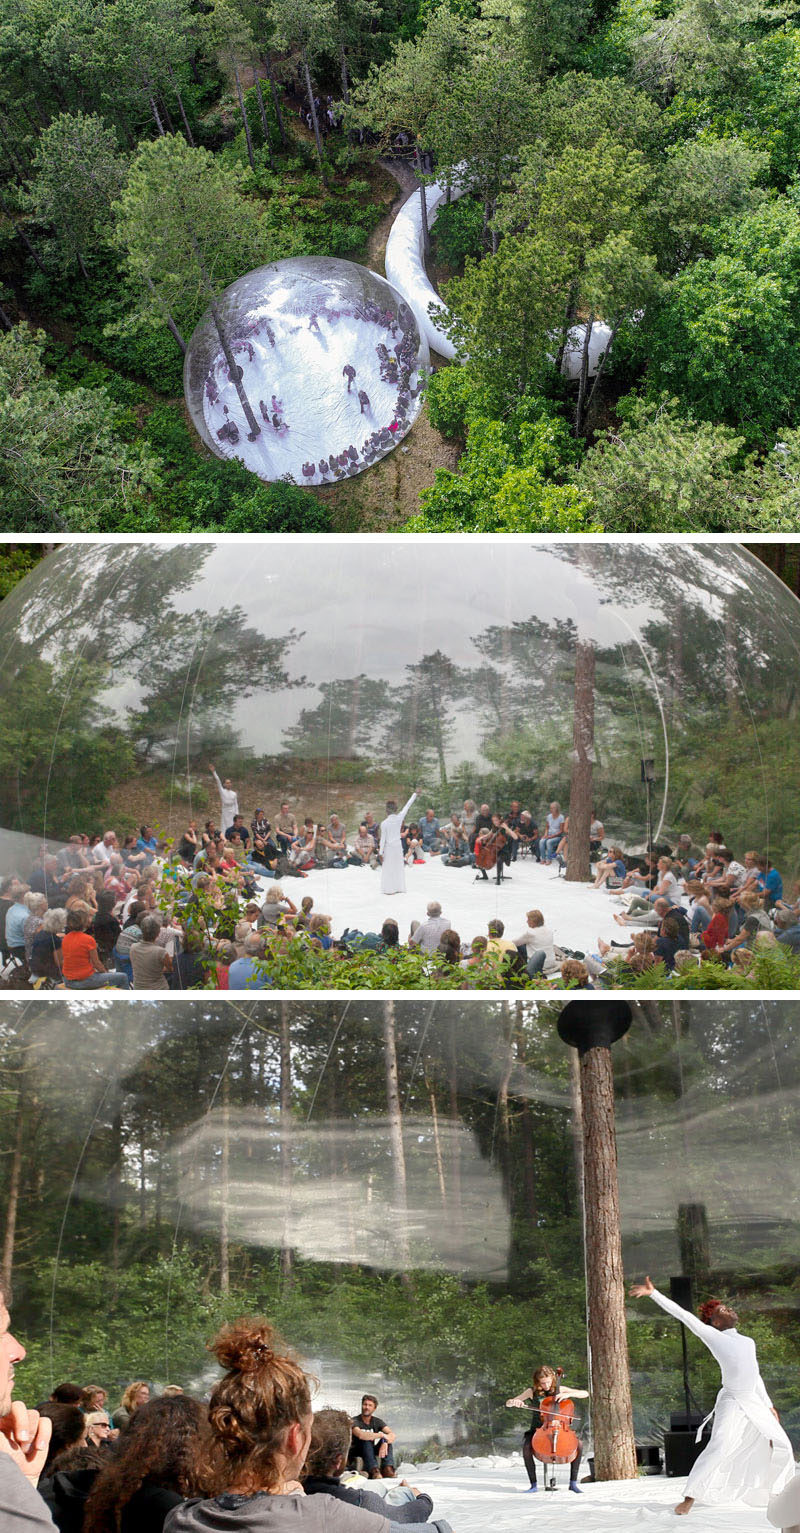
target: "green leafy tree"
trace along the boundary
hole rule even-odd
[[[651,357],[650,371],[655,388],[673,390],[689,408],[707,420],[722,421],[744,432],[756,442],[794,419],[800,395],[800,212],[786,199],[780,199],[721,226],[713,258],[700,258],[678,274],[646,333]]]
[[[406,681],[394,694],[395,716],[387,726],[384,743],[391,760],[407,767],[413,777],[431,755],[437,761],[441,785],[447,786],[447,746],[452,734],[454,706],[468,689],[469,675],[441,651],[437,650],[406,666]]]
[[[499,234],[493,223],[498,197],[511,186],[523,144],[530,140],[538,121],[539,94],[531,83],[525,63],[508,48],[501,48],[493,37],[483,46],[473,31],[473,50],[465,67],[447,74],[442,82],[436,109],[428,123],[428,141],[436,156],[437,172],[456,172],[480,198],[484,209],[484,240],[496,252]]]
[[[333,0],[273,0],[274,36],[276,46],[298,51],[313,129],[321,184],[327,188],[329,179],[310,66],[320,55],[331,51],[335,45],[336,23],[336,12]]]
[[[674,274],[699,256],[712,254],[715,231],[724,219],[747,212],[765,199],[765,194],[759,185],[767,171],[768,155],[751,147],[745,140],[732,136],[719,139],[708,136],[671,145],[661,167],[654,195],[649,207],[648,218],[661,269]]]
[[[460,393],[446,390],[445,413],[453,428],[467,432],[467,445],[457,473],[438,468],[433,485],[420,494],[421,511],[406,524],[406,531],[557,532],[602,530],[590,498],[572,483],[565,483],[575,459],[575,449],[564,424],[540,399],[523,397],[507,421],[491,417],[491,402],[466,384],[467,404]],[[439,382],[465,382],[454,369],[436,376],[436,401],[432,414],[439,419]]]
[[[26,197],[31,211],[39,223],[53,228],[55,235],[53,249],[60,267],[66,271],[76,262],[84,278],[88,279],[87,263],[107,244],[111,206],[125,183],[126,167],[114,134],[97,115],[60,114],[43,131],[38,139],[34,163],[34,176]]]
[[[80,806],[81,821],[97,829],[109,788],[132,771],[133,753],[125,736],[104,717],[97,704],[97,694],[107,665],[71,660],[60,663],[45,659],[33,644],[24,646],[13,657],[14,688],[5,689],[0,700],[0,810],[4,827],[65,839],[75,828],[76,804]],[[18,687],[31,699],[32,708],[22,713],[14,702]]]
[[[452,315],[445,328],[461,356],[469,356],[472,376],[508,409],[521,396],[535,391],[552,370],[553,332],[559,329],[564,310],[564,297],[569,278],[570,259],[550,241],[510,233],[503,238],[496,253],[479,262],[468,262],[463,277],[452,279],[445,291]]]
[[[222,288],[239,275],[268,258],[264,245],[263,215],[258,206],[240,194],[242,170],[225,167],[205,150],[190,147],[182,137],[172,135],[140,145],[122,196],[116,206],[116,238],[130,278],[141,294],[144,311],[169,316],[179,306],[194,319],[205,304],[210,306],[219,341],[253,439],[262,431],[248,398],[231,348],[231,322],[219,300]]]
[[[320,683],[321,701],[313,708],[303,709],[296,723],[284,732],[284,745],[292,753],[308,759],[346,759],[360,757],[371,761],[377,751],[381,728],[392,705],[388,687],[384,681],[362,675],[352,678],[338,678],[332,681]]]
[[[43,360],[45,336],[20,325],[0,338],[0,509],[4,531],[92,530],[106,516],[115,516],[145,505],[148,491],[158,484],[157,462],[143,447],[129,445],[117,432],[117,411],[103,390],[79,388],[64,391],[48,378]]]
[[[367,128],[378,133],[381,146],[388,146],[401,130],[409,134],[418,151],[426,150],[435,139],[443,97],[443,82],[450,81],[449,89],[457,94],[459,77],[469,64],[470,35],[462,20],[444,3],[432,11],[420,36],[412,41],[401,41],[388,61],[379,67],[373,64],[366,78],[353,92],[349,119],[354,126]],[[420,187],[423,239],[426,252],[429,247],[429,239],[425,183],[421,178]]]
[[[538,145],[526,152],[515,195],[503,199],[505,220],[526,226],[526,239],[535,251],[546,252],[562,275],[562,310],[559,322],[541,339],[554,351],[556,366],[560,369],[570,331],[578,317],[584,320],[579,388],[576,405],[576,435],[584,430],[589,351],[594,320],[606,320],[612,329],[604,361],[624,320],[629,319],[653,296],[655,277],[652,262],[647,259],[647,232],[642,210],[654,175],[641,150],[623,145],[608,133],[602,133],[585,147],[569,146],[550,164]]]
[[[725,426],[716,426],[684,414],[678,401],[664,396],[660,401],[646,401],[634,397],[630,399],[619,427],[592,446],[578,472],[577,485],[589,499],[606,530],[647,531],[722,531],[741,525],[743,438]]]

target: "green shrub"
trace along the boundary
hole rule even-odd
[[[483,229],[483,210],[479,201],[467,194],[459,200],[442,207],[438,213],[432,234],[435,258],[454,270],[462,270],[467,258],[479,259],[486,251]]]

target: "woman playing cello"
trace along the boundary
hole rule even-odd
[[[483,880],[488,881],[488,870],[496,867],[496,880],[498,884],[503,880],[505,868],[511,863],[511,842],[519,839],[517,832],[509,827],[500,814],[492,814],[490,827],[482,829],[478,834],[475,844],[475,864]]]
[[[532,1408],[534,1414],[531,1428],[524,1434],[522,1452],[530,1483],[529,1492],[537,1492],[536,1457],[545,1463],[569,1462],[569,1490],[578,1494],[582,1493],[577,1482],[582,1453],[580,1440],[570,1427],[574,1412],[573,1398],[588,1398],[588,1392],[563,1386],[561,1382],[562,1369],[555,1371],[547,1365],[542,1365],[533,1373],[533,1387],[506,1401],[508,1407]]]

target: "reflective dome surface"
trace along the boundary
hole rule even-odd
[[[540,1363],[561,1364],[572,1386],[587,1388],[583,1227],[576,1165],[581,1155],[569,1050],[556,1034],[558,1006],[464,998],[384,1002],[371,998],[233,1003],[207,993],[179,1004],[53,996],[0,1001],[0,1079],[7,1111],[0,1117],[0,1198],[10,1203],[19,1121],[27,1131],[16,1228],[10,1235],[15,1333],[29,1350],[16,1372],[19,1398],[35,1402],[66,1377],[105,1385],[112,1411],[132,1377],[204,1390],[215,1376],[205,1345],[222,1321],[243,1313],[265,1313],[312,1363],[322,1384],[314,1402],[355,1410],[365,1387],[375,1391],[408,1456],[434,1435],[447,1453],[518,1452],[525,1418],[504,1404]],[[794,1442],[800,1440],[797,1382],[800,1251],[800,1044],[795,1003],[721,998],[645,1003],[613,1053],[623,1255],[628,1282],[648,1272],[664,1292],[676,1276],[691,1284],[694,1305],[710,1294],[735,1300],[745,1334],[756,1336],[764,1381]],[[658,1442],[683,1401],[680,1331],[647,1301],[630,1301],[626,1315],[637,1442]],[[701,1343],[688,1337],[689,1386],[703,1415],[713,1406],[720,1375]],[[384,1061],[396,1059],[399,1107],[389,1117]],[[592,1409],[581,1401],[584,1448],[591,1446]],[[522,1492],[525,1472],[518,1458],[506,1476]]]
[[[469,798],[506,806],[514,798],[540,816],[551,799],[569,800],[576,649],[580,639],[594,650],[594,797],[609,839],[640,848],[647,834],[641,759],[653,758],[652,825],[656,841],[686,830],[697,840],[719,827],[733,850],[767,850],[790,876],[800,864],[796,811],[800,782],[796,720],[800,603],[762,564],[736,545],[565,543],[360,543],[330,539],[313,543],[69,545],[48,557],[0,607],[0,825],[9,831],[55,836],[152,819],[165,833],[179,833],[187,816],[218,815],[209,762],[234,780],[246,818],[261,804],[272,816],[286,796],[297,815],[339,813],[353,834],[363,813],[418,785],[441,819]]]
[[[198,324],[189,343],[184,366],[184,392],[191,418],[202,440],[217,456],[237,458],[264,481],[290,477],[302,485],[327,483],[359,473],[393,449],[409,429],[420,408],[420,391],[430,352],[409,306],[387,281],[354,262],[320,257],[295,257],[255,269],[231,284]],[[247,419],[246,398],[255,420],[255,431]],[[227,339],[230,355],[225,356],[219,330]],[[240,371],[238,382],[229,363]]]

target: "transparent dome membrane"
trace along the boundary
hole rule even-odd
[[[97,1380],[110,1389],[112,1408],[131,1377],[207,1389],[215,1376],[204,1346],[225,1317],[265,1312],[312,1363],[322,1383],[315,1402],[356,1410],[363,1389],[374,1389],[408,1456],[436,1437],[442,1452],[475,1454],[519,1448],[524,1416],[504,1406],[539,1364],[562,1365],[572,1386],[586,1388],[583,1227],[576,1175],[580,1151],[572,1054],[557,1036],[558,1005],[462,1001],[228,1002],[210,996],[174,1003],[41,999],[0,1005],[0,1077],[7,1105],[0,1133],[0,1192],[7,1207],[18,1126],[29,1128],[12,1251],[15,1331],[29,1349],[16,1381],[21,1399],[40,1400],[60,1379]],[[796,1328],[800,1258],[800,1036],[794,1004],[721,999],[638,1005],[631,1030],[613,1049],[623,1253],[627,1282],[649,1273],[664,1292],[673,1278],[691,1281],[693,1305],[711,1294],[735,1301],[744,1333],[756,1335],[765,1383],[794,1442],[800,1441]],[[684,1399],[679,1328],[643,1300],[627,1305],[636,1441],[657,1443]],[[719,1375],[700,1343],[688,1338],[692,1408],[711,1409]],[[396,1058],[399,1106],[387,1096],[386,1063]],[[505,1470],[519,1493],[526,1481],[520,1461]],[[581,1401],[585,1452],[591,1451],[591,1417]]]
[[[410,307],[387,281],[353,262],[319,257],[295,257],[253,270],[229,286],[196,327],[189,344],[184,365],[184,391],[191,418],[204,443],[218,456],[238,459],[265,481],[290,478],[303,485],[329,483],[361,472],[391,451],[404,438],[421,407],[421,387],[430,360],[427,341],[422,338]]]
[[[285,800],[299,823],[341,817],[350,846],[366,813],[381,821],[390,797],[402,805],[417,786],[409,822],[421,821],[429,807],[442,826],[469,800],[506,812],[514,800],[542,826],[550,801],[569,806],[577,645],[589,645],[594,659],[593,805],[605,828],[605,844],[641,853],[648,840],[648,803],[640,763],[652,760],[650,830],[661,848],[685,831],[700,845],[718,828],[739,860],[750,849],[774,858],[789,888],[800,864],[795,808],[800,781],[795,710],[800,637],[800,603],[746,551],[731,545],[534,544],[421,547],[410,543],[360,545],[326,540],[318,545],[169,545],[131,551],[111,545],[65,547],[47,559],[4,603],[0,615],[0,723],[20,751],[0,782],[0,826],[61,843],[76,831],[135,830],[146,820],[161,837],[179,838],[189,818],[220,822],[223,812],[209,766],[232,781],[247,827],[259,808],[273,824]],[[382,896],[379,869],[316,867],[295,891],[312,896],[338,938],[345,927],[371,932],[390,914],[406,929],[436,899],[467,943],[496,915],[521,933],[527,909],[541,909],[560,946],[594,952],[598,936],[618,938],[607,894],[565,881],[530,858],[517,859],[507,885],[476,884],[474,871],[426,855],[406,870],[406,894]]]

